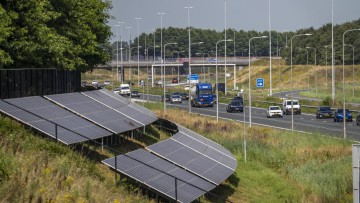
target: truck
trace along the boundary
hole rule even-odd
[[[191,88],[191,92],[190,96],[191,104],[193,107],[198,107],[211,106],[211,108],[214,104],[212,89],[212,85],[209,83],[198,83],[193,87]]]
[[[120,95],[126,95],[130,96],[130,85],[128,84],[121,84],[120,87]]]
[[[283,103],[283,114],[291,114],[292,112],[293,111],[295,115],[296,114],[301,114],[301,109],[299,101],[297,100],[284,100]],[[293,104],[291,104],[292,102],[293,101]],[[293,110],[291,108],[293,107]]]

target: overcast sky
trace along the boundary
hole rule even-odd
[[[115,36],[110,40],[115,42],[116,30],[115,24],[120,21],[125,22],[122,26],[123,39],[128,40],[130,31],[133,38],[137,36],[137,24],[135,18],[142,18],[139,22],[139,33],[145,32],[150,33],[155,28],[160,28],[160,17],[157,13],[162,12],[166,13],[163,17],[163,27],[165,28],[170,26],[174,27],[183,28],[187,27],[188,19],[188,9],[183,8],[189,6],[193,7],[190,11],[190,23],[192,27],[207,29],[223,30],[225,26],[225,0],[112,0],[113,9],[109,12],[114,18],[109,23]],[[327,23],[331,23],[331,4],[332,0],[271,0],[271,29],[280,32],[287,30],[291,31],[295,31],[299,29],[311,27],[318,28]],[[264,31],[269,29],[269,0],[226,0],[226,14],[227,28],[241,29],[246,31],[251,30]],[[360,0],[334,0],[334,23],[337,24],[354,20],[360,19]],[[132,27],[130,30],[124,27]]]

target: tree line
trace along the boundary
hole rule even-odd
[[[290,63],[290,58],[291,38],[295,35],[309,33],[313,35],[293,38],[293,64],[307,64],[307,56],[306,47],[313,47],[308,49],[308,60],[309,64],[315,64],[315,47],[316,51],[316,63],[325,65],[327,59],[327,64],[331,64],[331,33],[332,28],[331,24],[327,24],[315,30],[313,27],[298,30],[294,32],[279,32],[271,31],[272,51],[272,57],[283,57],[289,65]],[[225,31],[219,32],[214,30],[206,29],[191,28],[191,43],[204,42],[204,44],[191,46],[191,57],[200,56],[196,53],[205,53],[204,57],[215,57],[216,42],[224,39]],[[259,32],[252,30],[253,31],[236,30],[230,28],[226,30],[227,39],[236,39],[232,42],[227,42],[227,57],[248,57],[249,39],[253,37],[262,36],[270,36],[268,31]],[[163,29],[163,46],[167,43],[177,42],[177,45],[167,46],[165,52],[166,57],[177,57],[177,52],[180,52],[179,57],[188,58],[188,28],[179,28],[169,27]],[[126,49],[130,47],[136,47],[138,40],[141,47],[139,50],[140,57],[145,59],[147,47],[154,46],[154,36],[155,38],[155,46],[160,46],[160,27],[152,33],[147,34],[143,33],[130,42],[123,41],[122,47]],[[360,19],[334,26],[334,40],[335,64],[342,64],[342,36],[345,31],[351,29],[360,29]],[[356,64],[360,63],[360,30],[353,32],[348,32],[345,37],[345,44],[354,46],[354,60]],[[269,39],[252,40],[251,47],[251,56],[269,56]],[[349,46],[345,46],[345,64],[352,64],[352,48]],[[218,43],[218,56],[224,56],[225,52],[224,43]],[[155,56],[160,58],[160,47],[155,49]],[[148,54],[150,58],[154,58],[153,48],[151,47]],[[131,55],[137,59],[137,49],[133,49]],[[113,54],[116,50],[117,44],[115,41],[112,45]],[[235,54],[234,51],[234,43],[235,45]],[[118,42],[119,46],[120,49],[120,42]]]

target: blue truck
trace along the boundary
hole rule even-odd
[[[209,83],[198,83],[193,87],[191,89],[191,103],[192,107],[198,107],[211,106],[211,108],[214,104],[214,100],[212,90],[212,85]]]

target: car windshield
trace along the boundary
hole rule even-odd
[[[134,91],[131,93],[136,93],[134,94],[140,93],[138,91]]]
[[[320,111],[331,111],[331,108],[329,107],[320,107]]]
[[[182,93],[179,95],[186,96],[187,96],[187,93]]]
[[[212,94],[212,90],[199,90],[199,94]]]
[[[236,106],[240,106],[240,102],[238,101],[233,101],[232,100],[231,105]]]
[[[298,105],[298,101],[293,101],[293,105]],[[288,100],[287,105],[291,105],[291,101],[289,101]]]
[[[338,109],[337,112],[339,113],[343,113],[343,109]],[[350,113],[349,109],[346,109],[346,113]]]
[[[274,106],[269,108],[271,109],[269,110],[280,110],[280,107]]]
[[[129,89],[129,87],[121,87],[122,90]]]
[[[178,92],[174,92],[173,95],[180,95],[180,93]]]
[[[180,98],[180,96],[178,95],[173,95],[172,98]]]

